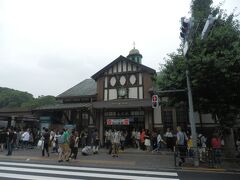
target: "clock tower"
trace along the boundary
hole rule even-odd
[[[136,50],[135,48],[135,44],[134,42],[134,46],[132,50],[130,51],[128,56],[126,57],[129,59],[137,63],[142,64],[142,56],[137,48]]]

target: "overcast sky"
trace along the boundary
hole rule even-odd
[[[169,53],[173,52],[179,47],[180,41],[179,36],[180,18],[188,15],[191,0],[0,0],[0,87],[6,87],[31,93],[36,97],[40,95],[52,95],[56,96],[87,78],[89,78],[95,73],[121,55],[126,56],[133,47],[133,40],[136,44],[136,47],[143,56],[142,63],[158,71],[159,65],[164,63],[164,58]],[[235,7],[239,6],[239,0],[227,0],[222,8],[227,9],[231,12]],[[214,4],[218,4],[221,0],[214,0]]]

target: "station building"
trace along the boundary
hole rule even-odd
[[[152,96],[154,92],[154,79],[157,74],[155,70],[142,64],[142,59],[143,57],[138,50],[134,47],[125,58],[121,55],[94,74],[88,79],[84,80],[78,84],[62,93],[55,98],[61,103],[54,105],[44,106],[34,110],[34,114],[39,117],[41,127],[47,127],[59,129],[64,126],[70,128],[75,128],[79,130],[96,128],[99,129],[101,139],[103,139],[104,131],[110,128],[123,129],[130,131],[134,128],[137,129],[142,129],[142,128],[151,130],[156,129],[164,130],[168,127],[175,130],[177,126],[189,127],[188,116],[188,111],[186,106],[172,107],[164,106],[160,106],[157,108],[152,108]],[[214,126],[215,122],[209,117],[202,117],[196,114],[197,122],[197,126],[200,127],[204,122],[208,126]]]

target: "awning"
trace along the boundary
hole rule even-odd
[[[129,99],[124,100],[120,99],[120,100],[107,101],[103,101],[93,102],[93,108],[99,109],[106,108],[110,109],[123,108],[141,108],[152,107],[152,103],[151,100],[147,100]]]
[[[36,108],[36,109],[33,110],[35,111],[50,110],[59,110],[74,109],[89,108],[91,105],[91,103],[63,103],[61,104],[49,105]]]

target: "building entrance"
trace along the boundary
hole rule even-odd
[[[140,110],[123,110],[121,111],[106,111],[104,114],[104,130],[111,129],[123,130],[130,131],[134,128],[137,130],[139,130],[143,128],[145,128],[144,115],[144,111]]]

